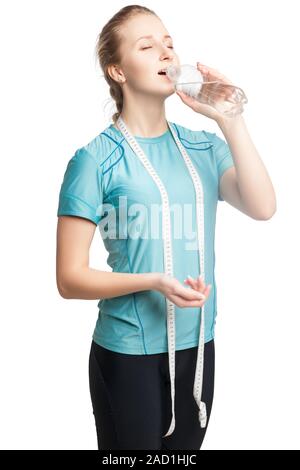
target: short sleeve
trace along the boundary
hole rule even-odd
[[[211,133],[211,137],[213,144],[214,151],[214,155],[216,162],[218,177],[218,200],[224,201],[220,194],[220,181],[221,177],[225,171],[232,166],[234,166],[234,162],[229,146],[226,141],[218,136],[214,133]]]
[[[103,198],[102,177],[101,169],[95,158],[83,147],[76,151],[74,155],[69,161],[66,168],[60,190],[59,197],[57,216],[66,215],[79,216],[90,220],[97,225],[101,218],[101,207]]]

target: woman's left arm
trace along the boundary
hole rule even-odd
[[[262,160],[250,136],[244,119],[241,114],[233,118],[220,118],[216,120],[229,146],[234,162],[234,167],[229,169],[222,175],[220,183],[220,193],[225,200],[235,194],[240,197],[240,201],[233,201],[233,205],[237,204],[243,207],[243,211],[252,217],[259,220],[266,220],[271,218],[276,211],[276,195],[270,178]],[[231,190],[235,184],[237,191]]]
[[[276,211],[276,198],[274,189],[270,178],[261,158],[258,153],[250,136],[243,117],[241,114],[230,118],[226,117],[211,106],[201,103],[193,98],[180,91],[176,91],[176,93],[186,105],[192,108],[195,112],[200,113],[217,122],[229,146],[234,162],[234,166],[227,169],[220,178],[220,193],[223,199],[251,217],[258,220],[266,220],[272,217]],[[232,84],[232,82],[217,70],[207,66],[198,62],[197,67],[206,80],[213,80],[218,79],[228,84]]]

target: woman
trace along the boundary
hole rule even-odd
[[[60,294],[65,298],[98,299],[99,314],[93,335],[89,360],[89,381],[99,449],[200,449],[204,438],[211,411],[214,386],[214,332],[217,310],[214,270],[214,233],[217,202],[222,199],[256,220],[267,220],[275,211],[275,195],[269,176],[251,140],[242,117],[225,118],[212,108],[178,92],[183,103],[218,123],[228,142],[207,131],[194,131],[166,120],[164,100],[175,92],[167,77],[158,73],[162,69],[179,62],[171,37],[161,21],[153,11],[143,6],[129,5],[117,12],[103,28],[97,43],[98,58],[117,108],[112,124],[86,145],[77,150],[68,163],[59,195],[58,220],[57,283]],[[89,248],[97,225],[109,255],[107,261],[113,272],[98,271],[89,267]],[[228,79],[212,68],[197,64],[203,75],[230,83]]]

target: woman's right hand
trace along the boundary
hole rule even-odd
[[[178,307],[202,307],[207,298],[207,296],[198,290],[194,289],[193,287],[189,288],[184,286],[175,278],[164,273],[160,273],[158,277],[157,285],[156,289],[160,292]]]

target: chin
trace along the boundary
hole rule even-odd
[[[166,98],[174,94],[175,93],[175,89],[173,88],[171,89],[167,92],[164,93],[165,98]]]
[[[154,94],[156,94],[160,96],[166,98],[174,94],[175,92],[175,90],[173,86],[169,86],[171,87],[164,87],[166,88],[161,87],[160,90],[156,91],[156,93],[154,91]]]
[[[173,85],[171,83],[168,87],[168,84],[164,84],[164,86],[161,85],[161,86],[150,89],[147,90],[147,94],[153,96],[153,98],[158,98],[165,99],[174,94],[176,90],[175,90]]]

